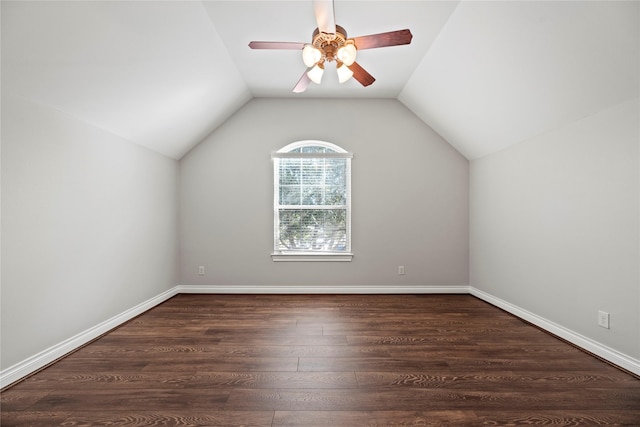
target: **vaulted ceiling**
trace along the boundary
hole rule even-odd
[[[252,97],[397,98],[470,160],[478,158],[631,99],[640,97],[640,1],[363,1],[335,0],[336,23],[346,28],[350,37],[409,28],[414,36],[410,45],[358,51],[358,62],[376,78],[375,84],[365,88],[352,79],[340,85],[329,66],[321,85],[312,84],[303,95],[290,92],[304,70],[300,52],[289,50],[252,50],[246,45],[253,40],[309,42],[316,25],[311,0],[281,1],[2,1],[2,95],[18,96],[62,112],[125,139],[171,157],[179,159]]]

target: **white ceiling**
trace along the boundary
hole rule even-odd
[[[290,92],[304,70],[299,51],[252,50],[246,45],[252,40],[308,42],[316,25],[311,0],[281,1],[42,1],[2,1],[2,91],[64,112],[94,126],[171,157],[180,158],[252,97],[305,97],[397,98],[469,159],[478,158],[639,96],[640,62],[640,1],[585,1],[360,1],[335,0],[336,20],[352,37],[407,28],[415,35],[410,45],[359,51],[357,61],[378,80],[366,89],[353,80],[341,85],[328,65],[322,85],[311,85],[303,95]]]

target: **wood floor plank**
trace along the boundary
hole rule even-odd
[[[516,426],[527,425],[550,426],[624,426],[635,427],[639,425],[640,415],[640,410],[632,410],[623,412],[598,409],[599,410],[587,410],[577,411],[571,410],[549,411],[528,411],[524,410],[512,411],[507,410],[503,411],[475,411],[480,425],[503,426]]]
[[[419,371],[433,369],[442,369],[448,367],[447,362],[440,359],[375,357],[364,356],[360,357],[334,357],[330,358],[324,357],[320,358],[314,357],[301,357],[299,363],[298,370],[319,372],[324,371],[382,371],[386,370]]]
[[[9,392],[0,393],[0,413],[7,411],[21,411],[26,410],[35,403],[41,399],[45,398],[51,390],[51,388],[44,390],[33,390],[23,389],[20,387],[15,387]]]
[[[55,411],[72,412],[89,408],[93,411],[106,413],[124,408],[134,411],[152,411],[160,409],[166,410],[203,410],[212,411],[224,409],[232,389],[149,389],[128,389],[124,387],[118,387],[98,389],[68,388],[53,391],[29,407],[28,410],[37,412],[48,411]]]
[[[181,294],[154,308],[36,374],[0,393],[2,426],[136,426],[161,425],[224,426],[252,425],[257,426],[464,425],[619,425],[640,426],[640,380],[470,295],[191,295]]]
[[[351,372],[198,372],[189,382],[188,387],[198,388],[219,387],[229,386],[242,388],[295,389],[354,389],[358,387],[355,374]]]
[[[365,345],[264,345],[257,346],[253,344],[247,345],[238,343],[210,344],[194,344],[174,342],[173,344],[150,344],[146,346],[133,345],[125,349],[112,346],[91,346],[78,353],[75,357],[84,359],[99,358],[128,357],[134,358],[145,357],[151,358],[158,354],[176,358],[182,355],[189,356],[199,352],[201,356],[216,358],[231,357],[283,357],[287,358],[308,357],[349,357],[366,356],[389,357],[391,352],[385,346]]]
[[[272,427],[273,411],[233,411],[215,410],[201,411],[197,410],[179,411],[159,411],[151,412],[147,411],[123,412],[116,410],[109,412],[100,413],[92,412],[77,412],[63,420],[63,426],[107,426],[111,427],[122,426],[155,426],[226,427],[236,427],[240,426],[253,427]]]
[[[214,370],[235,372],[240,371],[256,372],[269,371],[292,372],[297,371],[298,362],[298,358],[294,357],[223,357],[215,358],[204,356],[195,356],[169,361],[149,364],[140,371],[145,373],[154,372],[165,372],[169,370],[176,372],[185,372],[190,371],[197,367],[204,370]]]
[[[637,403],[627,398],[620,400],[616,399],[616,394],[610,391],[599,394],[584,395],[580,401],[575,401],[575,392],[554,390],[534,393],[527,391],[510,391],[504,392],[463,390],[429,389],[369,389],[347,390],[339,389],[327,390],[311,389],[305,390],[295,389],[233,389],[225,408],[229,410],[276,410],[291,411],[295,410],[312,411],[392,411],[396,410],[407,411],[414,410],[427,411],[488,409],[501,410],[517,407],[532,410],[561,410],[566,407],[576,410],[617,410],[624,411],[637,409]]]
[[[523,391],[534,392],[538,390],[546,391],[556,389],[571,391],[579,393],[589,389],[613,389],[621,392],[628,388],[636,390],[638,386],[636,379],[630,376],[618,375],[618,371],[612,374],[595,374],[590,371],[573,371],[554,374],[545,370],[535,371],[503,371],[499,372],[481,371],[474,373],[463,373],[457,374],[450,370],[419,372],[410,373],[404,372],[356,372],[356,376],[359,387],[364,388],[442,388],[450,390]]]
[[[449,334],[444,336],[438,335],[425,336],[423,333],[418,336],[399,336],[392,333],[383,336],[379,332],[375,332],[371,335],[354,335],[350,334],[346,336],[349,345],[378,345],[387,346],[390,350],[397,346],[429,344],[444,346],[451,344],[460,344],[477,345],[473,341],[472,335],[451,335]]]
[[[71,413],[61,412],[56,411],[46,412],[22,411],[13,411],[3,408],[0,412],[0,425],[5,426],[18,426],[41,427],[49,427],[61,425],[65,425],[65,421],[71,416]]]
[[[429,412],[419,411],[276,411],[274,416],[273,427],[283,427],[287,426],[296,427],[343,427],[366,426],[456,426],[479,426],[479,421],[473,411],[453,411],[433,411]]]
[[[102,372],[92,372],[88,370],[77,374],[58,370],[46,370],[33,376],[18,384],[13,388],[33,393],[39,390],[50,391],[57,388],[66,387],[102,388],[109,387],[114,387],[120,384],[124,387],[145,389],[150,388],[154,389],[167,388],[179,388],[191,382],[196,371],[174,372],[132,373],[120,371]]]
[[[271,335],[257,334],[250,337],[251,342],[257,346],[268,346],[272,345],[287,346],[331,346],[348,345],[346,337],[342,336],[303,335]],[[220,338],[220,344],[226,345],[235,344],[247,344],[248,338],[242,335],[227,335]]]

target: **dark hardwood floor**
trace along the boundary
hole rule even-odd
[[[1,426],[120,426],[165,425],[198,426],[330,426],[487,425],[640,425],[640,380],[597,359],[470,295],[178,295],[36,374],[1,393]]]

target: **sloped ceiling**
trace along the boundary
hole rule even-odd
[[[308,42],[316,25],[311,0],[287,1],[42,1],[2,1],[2,95],[18,96],[63,112],[123,138],[178,160],[252,97],[306,97],[397,98],[470,160],[484,156],[640,95],[640,2],[632,1],[487,1],[359,1],[335,0],[336,20],[352,37],[407,28],[415,35],[410,45],[360,51],[357,60],[378,80],[366,89],[353,80],[341,85],[329,66],[321,85],[312,85],[303,95],[290,92],[304,70],[299,51],[256,51],[246,47],[250,40]]]
[[[559,1],[505,2],[466,2],[458,7],[405,86],[398,98],[469,159],[481,157],[639,96],[640,54],[640,2]]]

